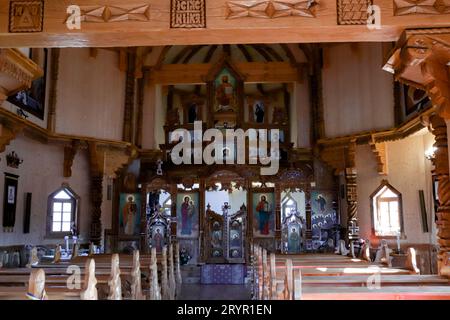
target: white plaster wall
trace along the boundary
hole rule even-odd
[[[56,121],[56,132],[60,133],[114,140],[122,140],[126,74],[119,70],[117,53],[112,51],[99,49],[97,58],[91,58],[87,48],[61,48],[58,85],[57,90]]]
[[[369,130],[391,128],[394,124],[394,115],[393,76],[381,69],[383,57],[381,43],[358,43],[356,44],[335,44],[325,47],[323,75],[323,92],[325,133],[327,137],[336,137]]]
[[[372,236],[371,230],[372,226],[369,197],[380,184],[382,179],[387,179],[390,184],[402,194],[404,228],[406,237],[401,243],[436,243],[434,220],[434,213],[432,197],[431,162],[424,157],[424,153],[434,141],[432,134],[428,133],[424,135],[414,135],[402,140],[387,143],[388,161],[388,176],[380,176],[376,170],[376,161],[369,145],[357,146],[356,158],[358,193],[358,213],[361,237],[370,238],[374,243],[380,240]],[[419,189],[424,191],[428,220],[428,224],[430,232],[424,233],[422,229],[421,211],[419,197]],[[395,245],[396,240],[388,240]]]
[[[13,233],[4,233],[0,227],[0,246],[27,244],[50,244],[63,243],[63,239],[45,239],[46,229],[47,201],[49,195],[60,187],[63,182],[68,183],[73,190],[81,197],[78,213],[80,217],[79,229],[81,233],[81,238],[87,240],[90,226],[89,177],[89,164],[86,151],[79,151],[75,157],[72,169],[72,177],[68,178],[63,177],[64,150],[62,145],[45,145],[20,135],[7,146],[5,151],[0,154],[0,171],[19,175],[15,227]],[[23,234],[23,222],[26,191],[32,193],[30,233]],[[6,166],[6,155],[14,150],[23,161],[17,170]],[[0,187],[0,198],[3,203],[4,191],[4,177],[2,173]],[[0,221],[3,222],[3,205],[0,205]]]

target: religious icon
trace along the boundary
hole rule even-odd
[[[288,243],[289,253],[296,253],[300,252],[300,236],[298,228],[294,227],[291,227],[289,231]]]
[[[264,123],[265,111],[264,101],[256,101],[254,105],[254,109],[255,121],[258,123]]]
[[[313,200],[311,203],[311,210],[312,232],[314,237],[315,235],[318,239],[327,240],[323,238],[324,230],[330,229],[337,221],[336,211],[332,207],[332,200],[334,197],[332,192],[328,191],[314,191],[311,193],[311,197]]]
[[[274,232],[274,221],[273,206],[274,198],[273,193],[263,194],[258,194],[253,194],[255,206],[254,209],[255,220],[256,224],[254,224],[255,236],[273,236]]]
[[[177,205],[177,209],[178,225],[177,232],[179,237],[198,237],[198,193],[191,193],[189,194],[177,194],[177,203],[182,203],[179,205]]]
[[[216,106],[215,111],[235,111],[235,79],[227,69],[225,69],[217,76],[215,83],[215,94]]]
[[[195,103],[191,103],[188,108],[188,123],[193,123],[198,120],[198,105]]]
[[[120,205],[119,220],[120,224],[121,232],[126,235],[138,235],[140,231],[140,194],[120,194]]]
[[[156,228],[153,235],[152,240],[152,246],[155,247],[157,252],[162,252],[162,248],[164,244],[164,236],[161,230],[161,228]]]

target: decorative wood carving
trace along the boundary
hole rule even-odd
[[[367,10],[369,5],[372,5],[372,0],[337,0],[337,4],[338,22],[339,25],[367,25],[368,14]]]
[[[95,276],[95,263],[94,259],[89,258],[86,262],[85,267],[85,274],[84,285],[83,289],[80,294],[81,301],[82,300],[98,300],[98,294],[96,286],[97,284],[97,280]]]
[[[444,0],[394,0],[394,15],[397,16],[415,14],[441,14],[450,13],[450,4]]]
[[[145,22],[150,21],[150,4],[145,4],[137,6],[135,5],[108,6],[110,5],[100,6],[80,6],[81,12],[81,21],[84,22],[107,23],[112,22],[123,22],[128,21]]]
[[[10,1],[9,26],[9,32],[13,33],[26,32],[42,32],[43,28],[44,14],[44,1]]]
[[[111,275],[109,281],[108,279],[109,291],[108,300],[122,300],[122,292],[121,283],[119,261],[119,254],[113,254],[111,260]]]
[[[162,250],[162,254],[161,267],[162,267],[161,274],[161,288],[162,300],[169,300],[170,298],[170,293],[168,276],[167,255],[167,246],[164,246]]]
[[[30,254],[29,262],[26,267],[28,268],[32,268],[31,267],[38,264],[39,262],[37,247],[33,247],[30,253]]]
[[[438,182],[438,188],[439,206],[437,212],[438,219],[436,223],[438,230],[437,234],[439,247],[438,258],[438,270],[441,270],[446,263],[445,258],[446,253],[450,251],[450,191],[449,168],[448,148],[447,129],[445,121],[437,115],[430,117],[431,131],[435,138],[435,142],[434,147],[436,148],[434,160],[432,160],[435,168],[435,172]]]
[[[140,261],[140,257],[139,250],[134,250],[133,253],[133,263],[131,273],[131,279],[132,277],[131,286],[131,296],[132,300],[145,300],[145,298],[142,292],[141,278]]]
[[[152,248],[151,251],[150,275],[150,282],[149,299],[152,300],[161,300],[161,289],[159,285],[158,278],[157,261],[156,248]],[[166,277],[164,281],[163,281],[161,285],[163,286],[167,285],[167,274],[166,272]],[[164,279],[164,268],[163,266],[162,275],[162,279]]]
[[[349,231],[348,232],[350,241],[357,239],[356,234],[351,230],[351,227],[356,227],[358,219],[357,216],[357,176],[355,159],[356,151],[356,140],[354,139],[350,141],[347,150],[346,148],[345,159],[346,167],[345,171],[346,189],[347,213],[347,218]]]
[[[171,0],[171,13],[170,28],[206,28],[206,7],[205,0]]]
[[[127,54],[128,60],[127,70],[126,75],[125,98],[124,116],[123,129],[123,141],[130,142],[132,141],[132,125],[134,110],[134,106],[136,85],[134,75],[134,71],[136,55],[135,51]]]
[[[6,148],[6,146],[10,144],[10,142],[16,138],[17,134],[23,130],[23,126],[21,125],[17,125],[12,127],[8,127],[0,123],[0,152],[4,152]]]
[[[362,259],[368,261],[368,262],[372,262],[370,252],[370,241],[369,239],[365,239],[365,241],[362,247],[361,251]]]
[[[42,269],[33,269],[30,275],[27,297],[32,300],[47,300],[48,298],[45,289],[45,271]]]
[[[59,72],[60,48],[52,48],[51,51],[51,55],[50,78],[50,86],[49,95],[48,110],[47,129],[51,132],[55,132],[56,118],[56,113],[57,91],[57,85]]]
[[[64,148],[64,165],[63,176],[66,177],[71,177],[72,175],[72,167],[74,159],[75,156],[80,146],[80,141],[78,140],[73,140],[71,144],[72,145],[66,145]]]
[[[383,69],[394,74],[396,79],[412,86],[426,91],[437,111],[440,116],[446,119],[450,119],[450,78],[447,65],[450,60],[450,28],[434,28],[428,29],[405,30],[385,65]]]
[[[44,72],[39,66],[16,49],[0,49],[0,104],[5,100],[7,96],[11,95],[21,90],[30,88],[33,80],[43,76]]]
[[[79,256],[79,251],[80,247],[79,243],[76,243],[73,245],[73,249],[71,259],[73,259]]]
[[[376,143],[374,138],[372,138],[372,140],[369,144],[376,158],[377,162],[377,170],[380,175],[387,175],[388,173],[387,155],[386,144],[385,142]]]
[[[57,245],[55,250],[53,262],[51,263],[55,263],[55,264],[60,262],[61,258],[61,245]]]
[[[410,270],[411,274],[420,274],[420,270],[417,266],[416,250],[413,248],[408,248],[407,253],[406,269]]]
[[[101,209],[103,198],[103,166],[104,162],[103,158],[104,154],[101,154],[97,149],[97,144],[94,142],[89,142],[88,145],[89,149],[90,167],[91,181],[90,185],[90,189],[91,211],[92,209],[91,219],[90,240],[95,244],[100,244],[102,236],[101,217]]]
[[[169,270],[168,269],[169,275],[169,290],[170,300],[174,300],[176,295],[176,285],[175,276],[174,263],[173,250],[173,246],[172,242],[169,246],[168,260],[168,264]]]
[[[180,261],[180,246],[179,242],[176,242],[175,245],[175,259],[176,273],[177,291],[178,293],[181,288],[180,287],[182,283],[182,279]]]
[[[284,0],[280,1],[270,0],[260,0],[244,1],[240,1],[229,1],[225,4],[227,5],[226,18],[231,19],[247,17],[260,18],[266,18],[271,19],[275,18],[295,16],[308,17],[316,17],[313,8],[317,4],[314,0],[310,1],[306,0]]]

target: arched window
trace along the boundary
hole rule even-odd
[[[68,185],[63,185],[62,187],[51,194],[48,198],[47,232],[47,236],[61,237],[70,234],[73,229],[77,229],[77,213],[79,198]]]
[[[385,180],[383,180],[380,186],[372,194],[370,198],[371,203],[372,223],[375,236],[397,236],[398,233],[403,234],[403,225],[402,202],[401,193],[394,188]]]

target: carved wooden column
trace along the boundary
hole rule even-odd
[[[123,134],[123,141],[132,142],[133,135],[132,134],[133,122],[133,118],[135,91],[136,84],[134,71],[135,63],[135,52],[126,54],[128,55],[128,60],[126,76],[125,101],[124,113]]]
[[[281,194],[282,190],[280,186],[280,184],[276,183],[275,186],[275,204],[276,202],[275,209],[275,235],[276,247],[277,251],[281,251]]]
[[[350,141],[350,142],[346,150],[345,159],[345,170],[346,190],[347,212],[347,226],[348,230],[347,232],[349,241],[358,240],[359,236],[357,229],[352,229],[357,227],[358,223],[357,212],[357,175],[355,159],[356,151],[356,140],[354,139]]]
[[[149,254],[150,250],[149,245],[147,239],[148,239],[147,234],[147,209],[148,205],[147,200],[147,189],[146,184],[143,184],[140,191],[141,191],[141,210],[140,231],[140,252],[144,254]]]
[[[305,207],[306,227],[306,231],[305,233],[307,241],[312,239],[312,219],[311,200],[311,190],[309,186],[305,191]]]
[[[103,163],[102,158],[100,154],[97,149],[97,144],[94,142],[88,142],[90,163],[90,168],[91,180],[90,189],[91,211],[90,239],[90,241],[99,246],[102,238],[102,234],[101,215],[102,211],[101,208],[103,197]]]
[[[431,129],[432,134],[435,136],[435,142],[434,146],[436,149],[433,161],[435,168],[435,173],[438,180],[438,186],[439,206],[437,212],[437,217],[438,219],[436,223],[438,230],[437,234],[439,247],[438,260],[438,270],[440,271],[443,265],[445,253],[450,251],[450,190],[449,167],[448,148],[447,127],[444,119],[436,115],[430,117]]]
[[[57,86],[59,70],[60,48],[52,48],[51,51],[51,57],[50,80],[50,84],[48,110],[47,129],[51,132],[55,132],[56,118],[57,89]]]

